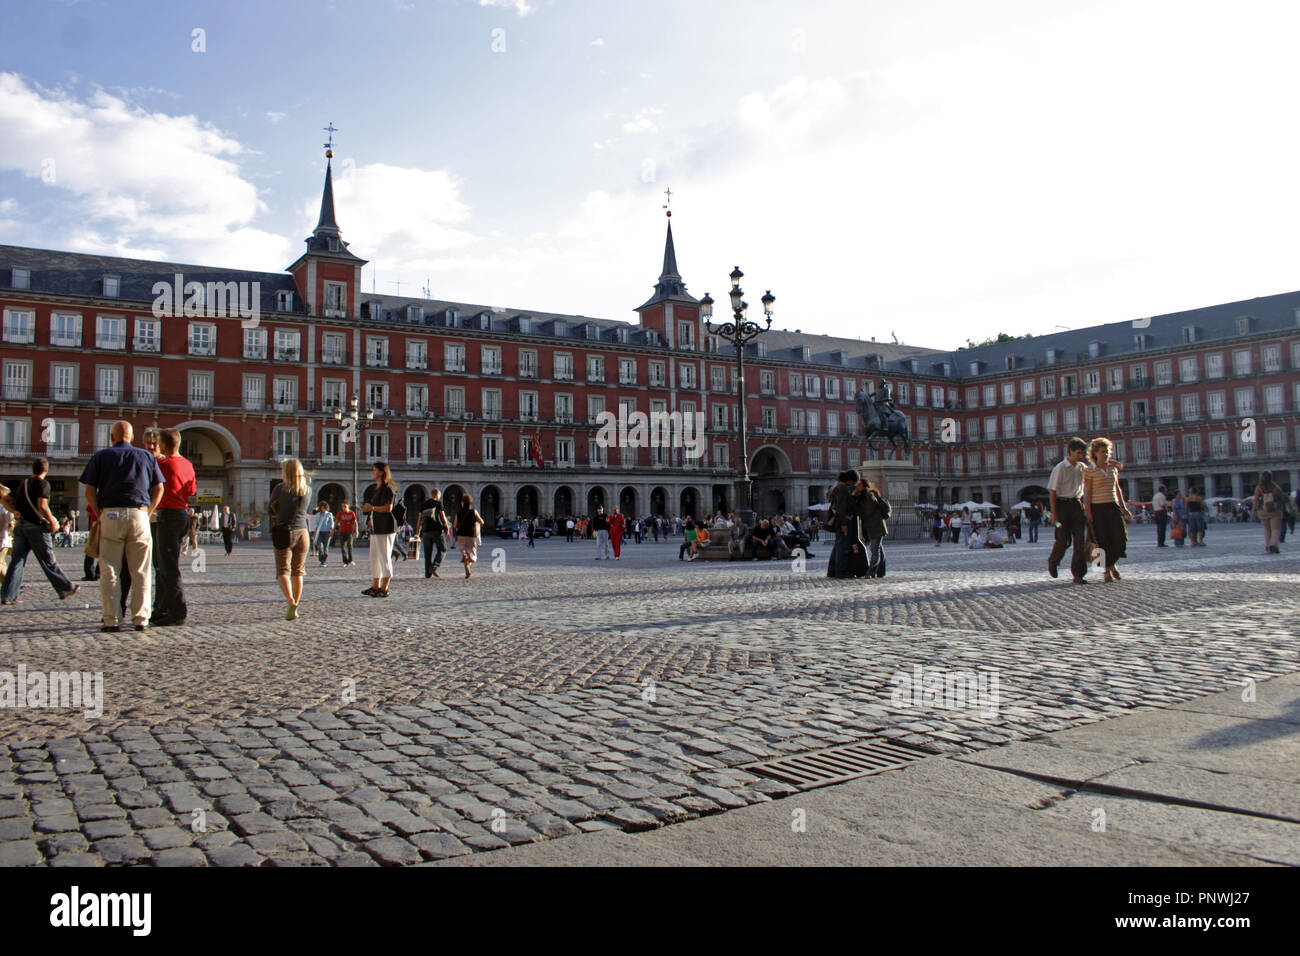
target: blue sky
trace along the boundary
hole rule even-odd
[[[368,259],[365,287],[413,295],[428,280],[435,298],[629,319],[656,279],[663,243],[662,189],[671,185],[679,263],[691,292],[721,294],[732,265],[742,264],[752,297],[773,288],[780,327],[947,347],[1002,332],[1038,334],[1290,290],[1298,286],[1295,96],[1300,5],[1280,2],[1090,2],[601,2],[574,0],[161,3],[50,2],[9,10],[0,53],[0,242],[276,270],[295,259],[315,218],[323,169],[321,126],[335,123],[338,219],[354,251]],[[203,30],[204,52],[194,52],[193,30]]]

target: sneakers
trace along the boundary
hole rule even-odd
[[[438,571],[436,567],[431,570],[431,575],[434,577],[439,577]]]

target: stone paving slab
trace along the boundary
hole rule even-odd
[[[23,604],[0,615],[0,668],[104,671],[105,715],[91,720],[75,708],[0,709],[0,864],[401,865],[558,846],[599,831],[636,832],[772,803],[791,788],[745,770],[753,761],[881,735],[938,754],[969,754],[1150,708],[1167,708],[1238,685],[1243,673],[1259,681],[1300,671],[1300,603],[1278,598],[1297,581],[1295,558],[1253,554],[1254,536],[1221,534],[1213,561],[1136,547],[1124,583],[1077,588],[1044,578],[1045,545],[983,554],[894,545],[885,581],[830,581],[813,561],[803,573],[774,564],[677,563],[674,545],[628,547],[624,562],[589,562],[581,546],[552,541],[531,554],[510,543],[505,573],[428,582],[399,562],[393,597],[377,604],[359,596],[359,569],[311,567],[301,621],[282,621],[265,547],[208,555],[207,572],[187,575],[193,623],[182,628],[100,635],[94,609],[59,603],[38,575],[23,586]],[[934,707],[895,697],[899,679],[916,666],[999,673],[996,707]],[[1176,724],[1227,718],[1157,709]]]

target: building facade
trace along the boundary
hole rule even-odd
[[[739,444],[735,354],[709,333],[678,269],[670,220],[661,274],[633,322],[363,292],[360,259],[349,250],[336,221],[328,164],[319,219],[302,255],[283,272],[261,273],[0,245],[0,477],[16,479],[34,454],[49,456],[56,512],[82,507],[76,476],[115,420],[180,429],[206,504],[225,503],[247,518],[263,514],[283,457],[300,457],[312,472],[315,491],[334,505],[367,490],[371,460],[387,460],[409,505],[418,503],[432,487],[470,492],[486,518],[590,512],[599,505],[633,514],[696,515],[735,508]],[[1266,468],[1291,489],[1300,484],[1300,291],[1176,314],[949,352],[774,329],[746,348],[745,400],[756,510],[800,512],[823,499],[835,472],[876,456],[861,437],[854,395],[887,386],[911,429],[914,497],[920,502],[980,500],[1006,504],[1040,494],[1067,438],[1104,434],[1116,441],[1130,500],[1149,501],[1155,485],[1203,487],[1205,495],[1247,495]],[[596,418],[620,410],[704,415],[706,448],[698,460],[681,447],[602,447]],[[363,420],[354,434],[335,418],[356,396]],[[544,467],[530,454],[536,440]]]

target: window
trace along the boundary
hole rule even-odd
[[[1274,345],[1266,345],[1261,348],[1261,362],[1264,372],[1268,373],[1281,371],[1281,349],[1280,345],[1272,344]]]
[[[388,397],[388,384],[372,382],[366,385],[366,408],[375,410],[377,412],[387,410],[389,406]]]
[[[1084,388],[1086,393],[1091,394],[1095,394],[1101,391],[1100,375],[1100,371],[1096,370],[1089,370],[1084,373]]]
[[[134,372],[134,401],[138,404],[158,404],[158,369],[148,369],[136,368]]]
[[[908,404],[910,401],[910,384],[903,382],[896,383],[895,393],[898,404]],[[809,397],[816,397],[815,395]]]
[[[325,379],[322,383],[322,411],[342,410],[344,406],[344,398],[346,385],[345,381]]]
[[[341,433],[337,430],[326,429],[322,435],[322,459],[329,461],[337,461],[343,458],[342,452]]]
[[[1053,409],[1047,409],[1042,412],[1043,426],[1043,433],[1046,435],[1052,435],[1057,433],[1057,412]]]
[[[444,347],[444,370],[450,372],[465,372],[465,345],[457,343],[447,343]]]
[[[189,323],[188,354],[199,356],[214,356],[216,352],[216,326],[212,324]]]
[[[122,369],[118,367],[98,367],[96,381],[96,398],[98,402],[106,404],[116,404],[122,401]]]
[[[298,440],[299,434],[297,428],[282,428],[276,427],[273,435],[274,455],[280,459],[293,458],[298,456]]]
[[[728,408],[725,404],[716,403],[712,405],[712,428],[727,430]]]
[[[1199,434],[1193,434],[1182,436],[1182,453],[1185,459],[1195,460],[1201,458],[1201,438]]]
[[[1035,381],[1031,379],[1021,381],[1021,401],[1032,401],[1035,396]]]
[[[428,411],[428,387],[424,385],[415,385],[407,384],[406,389],[406,412],[408,416],[423,415]]]
[[[1041,379],[1041,395],[1043,399],[1050,399],[1055,397],[1055,379],[1051,377],[1045,377]]]
[[[761,413],[762,431],[770,433],[775,433],[777,429],[777,413],[775,408],[770,406],[765,406],[761,408]]]
[[[1226,413],[1226,394],[1222,391],[1212,392],[1206,394],[1208,416],[1212,419],[1221,419],[1225,417]]]
[[[557,423],[566,424],[572,422],[574,413],[573,396],[569,394],[557,394],[555,397],[555,419]]]
[[[324,313],[326,317],[346,317],[345,305],[346,293],[346,284],[326,281],[324,289]]]
[[[729,468],[729,447],[725,444],[715,444],[712,446],[713,454],[713,464],[715,468],[724,469]]]
[[[980,424],[978,419],[972,417],[966,421],[967,429],[967,440],[973,442],[978,441],[980,437]]]
[[[572,380],[574,375],[573,368],[573,356],[569,353],[555,353],[553,360],[553,378],[557,380]]]
[[[775,374],[773,370],[763,368],[760,372],[760,394],[766,396],[772,396],[776,394],[775,387]]]
[[[693,389],[697,387],[696,375],[697,371],[696,366],[692,363],[684,363],[679,366],[680,386],[685,389]]]
[[[31,273],[29,269],[21,268],[14,268],[11,272],[11,287],[14,289],[30,289]]]
[[[820,427],[820,414],[818,410],[806,410],[805,414],[807,425],[807,433],[810,435],[816,435],[821,434]]]
[[[1173,401],[1172,397],[1160,397],[1156,399],[1156,422],[1162,424],[1171,422],[1173,419]]]
[[[113,422],[96,422],[94,426],[94,450],[98,451],[111,446],[111,434]]]
[[[595,423],[597,419],[605,410],[605,400],[603,396],[591,396],[589,395],[587,399],[587,407],[588,412],[587,417],[589,423]]]
[[[1228,454],[1227,433],[1214,433],[1209,436],[1209,452],[1211,457],[1218,459],[1225,458]]]
[[[534,391],[521,391],[519,394],[519,417],[522,421],[537,422],[539,404],[538,397],[538,393]]]
[[[809,472],[818,472],[822,470],[821,455],[821,449],[816,447],[810,447],[808,451]]]
[[[805,427],[804,412],[802,409],[790,409],[790,431],[796,433],[802,433]]]
[[[412,340],[408,339],[406,343],[406,368],[411,369],[427,369],[428,365],[427,344],[424,340]]]
[[[1145,387],[1147,378],[1146,367],[1144,364],[1130,366],[1130,386],[1137,388]]]
[[[265,406],[265,378],[261,375],[244,375],[243,380],[243,409],[254,411],[261,411]]]
[[[1264,410],[1266,414],[1278,414],[1284,411],[1283,385],[1279,384],[1264,385],[1263,391],[1264,401]]]
[[[635,359],[627,358],[619,358],[619,383],[625,385],[636,384],[637,380],[636,364]]]
[[[1137,464],[1144,464],[1150,462],[1150,441],[1146,438],[1136,438],[1134,441],[1134,458]]]
[[[1124,384],[1123,371],[1122,367],[1112,367],[1107,370],[1107,386],[1110,391],[1123,390]]]
[[[841,471],[842,466],[842,449],[838,448],[831,448],[827,450],[827,470],[835,472]]]
[[[160,320],[136,318],[135,333],[133,346],[134,350],[142,352],[160,352]]]
[[[369,367],[387,367],[389,363],[388,341],[386,337],[367,336],[366,340],[365,353],[365,364]]]
[[[481,351],[482,375],[498,375],[503,374],[502,354],[499,346],[482,346]]]
[[[102,282],[102,293],[104,297],[117,298],[120,294],[120,277],[114,276],[104,276]]]
[[[1266,451],[1269,456],[1278,457],[1286,453],[1285,440],[1285,430],[1281,428],[1270,428],[1266,430]]]
[[[1144,400],[1135,400],[1131,405],[1131,416],[1132,424],[1139,426],[1143,426],[1147,424],[1148,416],[1148,403]]]
[[[112,316],[98,316],[96,323],[96,348],[105,349],[125,349],[126,343],[126,322],[124,318]]]
[[[1005,449],[1003,455],[1003,469],[1006,471],[1015,471],[1017,467],[1017,453],[1015,449]]]
[[[996,389],[994,385],[990,384],[984,386],[982,390],[982,402],[984,407],[994,407],[996,400]]]
[[[425,452],[427,436],[423,433],[414,433],[408,432],[406,454],[408,463],[423,463],[425,460]]]
[[[1073,374],[1061,376],[1061,397],[1071,397],[1078,394],[1077,376]]]
[[[346,361],[346,341],[344,335],[336,333],[325,333],[322,338],[322,364],[343,365]]]
[[[789,377],[789,395],[792,397],[803,397],[803,377],[797,373],[791,373]]]
[[[666,378],[665,363],[662,361],[651,361],[649,365],[649,370],[650,386],[661,387],[666,384]]]
[[[519,377],[532,378],[538,377],[538,354],[536,350],[528,349],[523,349],[518,352],[519,368]]]
[[[1016,416],[1012,414],[1002,416],[1002,429],[1004,438],[1016,438]]]
[[[297,391],[298,381],[296,377],[276,376],[273,384],[274,392],[274,406],[276,411],[297,411]]]
[[[243,357],[247,359],[265,359],[267,354],[266,346],[267,332],[264,328],[245,328],[243,332]]]
[[[1175,441],[1173,436],[1161,436],[1157,438],[1157,451],[1158,459],[1162,461],[1168,461],[1173,459],[1175,454]]]
[[[367,431],[366,435],[367,443],[366,455],[368,461],[388,459],[387,447],[387,441],[388,437],[387,432]]]
[[[446,434],[444,440],[444,451],[445,461],[450,464],[465,464],[465,445],[464,434]]]
[[[48,446],[48,454],[52,457],[71,457],[76,455],[78,451],[78,424],[74,422],[55,422],[53,429],[53,439]]]
[[[191,407],[205,408],[212,406],[213,386],[212,372],[202,372],[190,371],[188,378],[188,385],[189,403]]]
[[[1195,356],[1181,358],[1179,364],[1181,382],[1195,382],[1197,379],[1197,360]]]
[[[1218,378],[1223,377],[1224,373],[1223,353],[1211,353],[1205,355],[1206,373],[1206,378]]]
[[[606,449],[597,442],[593,437],[588,443],[588,458],[589,466],[594,468],[603,467],[606,463]]]
[[[834,411],[826,411],[826,434],[829,436],[838,436],[839,432],[838,421],[838,413]]]
[[[1234,375],[1247,375],[1251,374],[1252,368],[1252,358],[1250,350],[1245,349],[1241,350],[1237,350],[1233,352],[1233,367]]]
[[[277,310],[283,312],[289,312],[293,311],[293,292],[279,290],[276,294],[276,300]]]
[[[573,448],[573,438],[556,438],[556,465],[559,467],[572,467],[574,463]]]
[[[586,360],[587,366],[587,382],[603,382],[605,377],[604,374],[604,360],[603,356],[595,355],[588,355]]]
[[[1036,413],[1032,412],[1022,414],[1023,433],[1025,437],[1033,437],[1037,434]]]
[[[3,338],[4,342],[21,343],[33,343],[35,339],[35,311],[10,309],[6,308],[4,312],[3,329]]]
[[[1235,390],[1234,397],[1236,412],[1239,415],[1251,415],[1255,413],[1255,405],[1254,400],[1255,394],[1253,388],[1241,388]]]
[[[827,399],[839,399],[839,378],[827,376],[826,381],[826,387],[825,394]]]
[[[1090,430],[1095,430],[1101,428],[1101,411],[1100,406],[1094,405],[1085,406],[1085,421],[1086,427]]]
[[[1293,370],[1300,369],[1300,341],[1291,342],[1291,367]]]
[[[727,370],[725,366],[710,366],[709,370],[710,380],[710,390],[714,392],[726,392],[726,374]]]
[[[64,313],[56,312],[51,315],[50,344],[54,346],[81,346],[81,317],[79,313]]]
[[[1124,425],[1123,414],[1123,402],[1113,402],[1108,404],[1108,425],[1111,427],[1120,427]]]
[[[69,402],[76,400],[77,382],[77,365],[57,364],[51,367],[51,397],[54,401]]]
[[[1038,467],[1038,450],[1035,446],[1023,449],[1023,455],[1024,467],[1026,471],[1035,471]]]
[[[300,344],[300,333],[296,330],[288,330],[280,329],[275,331],[275,359],[281,361],[299,362],[301,357]]]
[[[1158,386],[1165,386],[1172,383],[1172,373],[1171,362],[1167,360],[1154,363],[1155,373],[1155,384]]]
[[[992,440],[997,438],[997,421],[996,417],[987,417],[983,420],[984,432],[984,438],[987,440]]]
[[[1015,382],[1005,382],[1001,384],[1001,398],[1002,404],[1007,405],[1015,404]]]
[[[694,324],[689,322],[678,322],[678,344],[679,348],[690,350],[695,348]]]
[[[1183,421],[1193,421],[1198,420],[1200,416],[1199,401],[1199,396],[1196,392],[1182,395],[1181,400],[1181,417]]]

